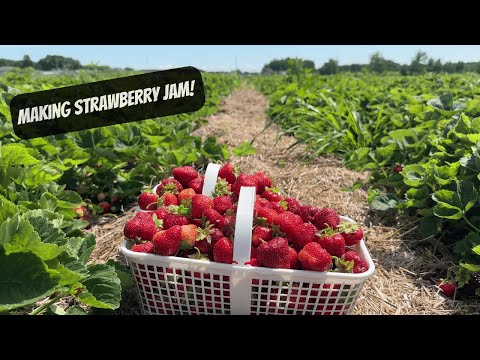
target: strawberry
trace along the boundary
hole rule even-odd
[[[341,231],[342,236],[344,237],[346,246],[352,246],[360,242],[360,241],[363,237],[363,233],[362,229],[358,227],[358,225],[353,223],[347,222],[343,222],[338,226],[338,230]]]
[[[282,200],[282,196],[281,195],[270,190],[266,190],[268,191],[264,191],[261,196],[271,202],[278,202]]]
[[[225,180],[221,178],[218,178],[215,187],[213,194],[214,197],[223,196],[228,196],[232,195],[231,187],[232,185],[230,184]]]
[[[255,247],[251,247],[251,252],[250,257],[253,258],[257,258],[257,252]]]
[[[256,192],[258,193],[258,189],[255,178],[250,175],[240,174],[236,181],[232,186],[232,191],[238,196],[240,193],[241,187],[254,187],[256,188]]]
[[[257,226],[253,229],[252,236],[252,245],[255,247],[259,246],[262,242],[262,240],[267,242],[271,240],[272,238],[273,233],[272,229],[262,226]]]
[[[172,171],[174,179],[175,179],[184,187],[188,187],[188,184],[193,180],[197,178],[199,174],[198,173],[193,167],[189,166],[181,166],[183,167],[174,168]]]
[[[224,235],[222,231],[220,229],[216,228],[212,228],[210,231],[210,236],[213,244],[215,244],[220,238],[224,237]]]
[[[294,248],[290,247],[289,250],[290,268],[291,269],[298,269],[298,256],[297,252]]]
[[[441,280],[437,283],[437,284],[444,294],[448,297],[453,297],[455,294],[457,287],[456,283],[451,281]]]
[[[235,217],[229,215],[225,215],[227,216],[224,216],[222,221],[219,225],[219,228],[223,234],[227,237],[233,234],[234,233],[235,221]]]
[[[213,203],[212,199],[206,196],[199,194],[197,194],[192,197],[192,201],[191,216],[194,219],[200,219],[203,215],[204,211],[209,208],[212,208],[213,204]]]
[[[154,247],[153,243],[149,242],[144,242],[144,243],[132,245],[131,251],[137,252],[148,253],[154,254]]]
[[[139,225],[137,233],[138,237],[144,240],[152,241],[153,237],[157,231],[157,227],[154,222],[152,218],[150,216],[150,219],[138,220],[139,221]]]
[[[362,273],[367,271],[368,269],[368,265],[367,263],[358,253],[353,250],[348,250],[350,251],[345,252],[341,259],[345,262],[353,261],[353,273]]]
[[[73,210],[78,218],[81,218],[85,216],[88,212],[86,208],[82,205],[80,206],[73,209]]]
[[[204,211],[203,215],[207,220],[210,224],[212,224],[217,227],[223,226],[223,218],[221,214],[217,211],[212,208],[209,208]]]
[[[332,260],[330,254],[317,243],[315,242],[311,242],[304,246],[304,247],[298,254],[298,260],[300,261],[303,270],[320,271],[326,271],[331,268],[332,264]]]
[[[170,192],[174,194],[177,194],[183,190],[183,186],[176,179],[172,178],[168,178],[163,180],[162,180],[160,184],[157,186],[156,191],[157,195],[161,195],[166,192]]]
[[[296,223],[291,229],[290,233],[292,237],[293,242],[297,249],[301,249],[307,244],[314,241],[315,235],[317,231],[316,227],[310,223]]]
[[[275,223],[276,219],[278,215],[276,211],[272,209],[263,207],[264,208],[259,208],[256,215],[257,217],[266,218],[266,221],[269,223]]]
[[[158,203],[160,206],[164,206],[167,207],[171,205],[178,205],[178,201],[177,196],[170,192],[165,192],[159,199]]]
[[[210,244],[207,239],[202,239],[204,240],[197,241],[195,242],[194,247],[195,247],[199,250],[201,254],[211,254],[213,250],[213,246],[211,242]]]
[[[139,207],[143,210],[155,210],[157,207],[158,196],[156,194],[149,192],[142,192],[138,197],[137,199]]]
[[[262,198],[258,198],[255,203],[257,205],[260,207],[264,207],[271,208],[271,202],[266,199]]]
[[[338,214],[333,209],[329,208],[323,208],[315,215],[314,220],[315,224],[319,230],[320,230],[324,229],[328,227],[335,228],[339,225],[340,221],[340,218]]]
[[[253,175],[254,179],[255,178],[257,186],[258,186],[258,193],[261,194],[265,191],[265,188],[269,188],[272,186],[272,182],[270,178],[263,172],[258,172]]]
[[[138,230],[140,225],[140,222],[136,219],[130,219],[132,220],[128,221],[124,227],[124,234],[125,238],[129,239],[133,239],[137,238],[138,234]]]
[[[235,183],[236,179],[236,170],[233,165],[234,164],[228,163],[226,163],[220,168],[218,173],[218,177],[225,179],[228,183],[233,184]]]
[[[110,203],[109,203],[105,201],[101,201],[99,204],[103,209],[103,214],[105,214],[110,213],[111,209],[111,207]]]
[[[291,197],[287,197],[286,199],[285,197],[285,202],[286,202],[288,207],[287,210],[292,212],[295,214],[297,214],[301,206],[301,205],[297,199]]]
[[[182,230],[180,225],[175,225],[167,230],[160,232],[156,233],[153,238],[153,242],[155,246],[156,253],[163,256],[170,256],[175,254],[180,246]]]
[[[204,176],[201,177],[196,179],[193,179],[188,185],[189,188],[193,189],[196,193],[197,194],[201,194],[203,189],[204,181]]]
[[[188,202],[190,202],[192,197],[196,194],[195,190],[191,189],[192,188],[188,188],[183,190],[178,194],[177,198],[179,203],[181,204],[183,203],[188,204]]]
[[[163,228],[166,230],[174,226],[179,225],[188,225],[189,223],[188,219],[184,216],[173,214],[168,214],[164,217],[163,222]]]
[[[229,196],[219,196],[214,198],[213,199],[213,207],[216,211],[222,215],[224,215],[226,211],[227,210],[233,206],[232,202]]]
[[[281,202],[276,202],[272,201],[271,203],[270,201],[270,207],[274,210],[279,214],[286,212],[286,210],[281,204]]]
[[[302,218],[303,222],[314,222],[314,218],[316,214],[321,210],[314,206],[301,206],[298,211],[298,215]]]
[[[291,212],[288,211],[278,215],[277,216],[274,220],[274,224],[279,225],[281,231],[288,234],[291,234],[292,229],[297,225],[301,224],[301,219],[299,222],[299,218],[295,217],[295,215]]]
[[[258,260],[262,266],[272,268],[281,268],[290,269],[290,252],[287,239],[279,237],[277,237],[267,242],[263,243],[257,247],[257,256]]]
[[[335,234],[324,235],[315,238],[316,242],[320,244],[329,254],[333,256],[340,257],[345,253],[345,240],[341,233],[333,233]]]
[[[260,263],[257,258],[251,258],[249,262],[245,263],[245,265],[247,265],[259,267],[261,266]],[[254,279],[253,281],[255,281]]]
[[[153,211],[149,211],[147,212],[137,212],[135,215],[134,219],[141,221],[147,221],[151,219],[152,219],[152,213],[154,213]]]
[[[154,212],[154,213],[157,217],[159,219],[163,220],[168,213],[169,213],[167,209],[163,208],[157,208]]]
[[[214,260],[215,262],[231,264],[233,263],[233,244],[228,238],[224,237],[217,241],[213,249],[213,254]]]
[[[181,225],[181,239],[182,243],[183,241],[189,246],[187,247],[191,247],[195,246],[195,244],[198,234],[198,229],[196,225],[192,224],[187,224],[189,225]]]
[[[395,173],[399,173],[403,171],[403,166],[399,164],[398,164],[393,168],[393,172]]]

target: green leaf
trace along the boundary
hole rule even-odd
[[[461,180],[457,182],[457,193],[463,210],[466,212],[472,208],[478,198],[478,193],[475,187],[473,182],[466,180]]]
[[[232,149],[233,154],[240,157],[245,156],[252,155],[256,154],[256,150],[251,144],[251,142],[247,141],[244,142],[238,146]]]
[[[61,192],[57,195],[58,201],[58,206],[64,208],[74,208],[79,206],[82,204],[82,200],[81,196],[77,193],[73,191],[67,190]]]
[[[87,312],[82,308],[78,306],[73,306],[68,308],[65,314],[68,315],[87,315]]]
[[[412,164],[414,165],[408,165],[404,167],[402,174],[404,177],[404,183],[407,185],[414,187],[418,187],[424,185],[425,181],[423,177],[425,173],[425,169],[422,165],[416,164]]]
[[[423,238],[427,238],[433,236],[437,234],[441,231],[441,219],[437,217],[433,216],[427,216],[429,217],[425,217],[420,220],[420,228],[421,234]]]
[[[480,255],[480,245],[475,246],[477,247],[472,248],[472,251],[478,255]]]
[[[370,205],[373,209],[381,211],[385,211],[387,210],[396,208],[399,204],[399,199],[393,194],[385,194],[383,195],[379,195],[375,197],[372,201]]]
[[[65,233],[48,220],[45,214],[46,210],[42,210],[38,209],[40,210],[35,210],[25,213],[23,217],[28,220],[40,237],[42,242],[55,244],[62,247],[66,242],[66,238]]]
[[[28,305],[33,303],[50,295],[54,292],[59,280],[60,276],[54,272],[48,270],[45,265],[39,257],[32,253],[13,253],[8,255],[0,248],[0,290],[0,312]]]
[[[120,279],[122,290],[125,290],[131,288],[135,285],[135,283],[131,274],[125,267],[125,266],[118,261],[111,259],[109,259],[106,264],[107,265],[114,267],[116,273],[119,279]]]
[[[56,197],[50,193],[48,192],[44,192],[40,198],[39,205],[40,203],[41,208],[48,210],[54,211],[57,207],[58,201]]]
[[[32,149],[27,148],[22,144],[13,144],[7,144],[0,147],[0,166],[4,166],[6,167],[18,165],[23,165],[23,166],[36,164],[40,162],[40,161],[30,154],[35,153]]]
[[[18,211],[16,206],[2,195],[0,195],[0,224],[7,220],[9,218],[13,217]]]
[[[95,264],[88,267],[90,274],[88,278],[82,281],[82,291],[76,297],[85,304],[93,307],[109,309],[116,309],[119,307],[121,298],[121,287],[119,278],[117,276],[114,268],[110,266],[102,264]]]
[[[437,216],[442,218],[453,219],[457,220],[462,218],[463,217],[463,213],[461,209],[457,207],[443,202],[439,202],[434,208],[434,214]]]
[[[480,270],[480,265],[465,263],[460,263],[460,267],[461,266],[464,268],[473,272],[479,272]]]
[[[67,239],[67,242],[64,247],[67,252],[72,256],[77,258],[85,264],[88,260],[95,247],[96,243],[95,235],[90,233],[83,237],[72,237]]]

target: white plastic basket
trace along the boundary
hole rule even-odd
[[[353,248],[367,261],[369,268],[367,272],[358,274],[263,268],[244,265],[250,258],[252,228],[253,224],[253,208],[255,200],[255,187],[241,187],[237,211],[234,244],[234,265],[176,257],[133,252],[128,249],[126,239],[121,246],[121,250],[127,260],[136,284],[140,304],[143,314],[185,315],[228,314],[236,315],[287,314],[334,315],[349,314],[353,309],[356,300],[366,280],[373,274],[375,267],[363,240]],[[342,221],[354,222],[350,218],[341,216]]]

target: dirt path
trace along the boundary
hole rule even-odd
[[[342,215],[347,215],[365,226],[366,243],[376,266],[376,271],[372,278],[365,284],[354,310],[354,314],[425,314],[480,313],[478,302],[468,304],[443,297],[434,285],[436,280],[431,277],[434,269],[443,266],[430,251],[414,251],[409,248],[415,241],[416,228],[412,225],[406,224],[402,227],[387,227],[377,218],[372,218],[368,211],[366,199],[367,193],[361,189],[353,193],[341,191],[359,180],[366,180],[368,174],[351,171],[342,167],[340,161],[332,157],[324,157],[305,163],[300,158],[303,149],[299,146],[292,152],[285,151],[295,140],[290,137],[281,137],[274,146],[280,132],[278,128],[273,126],[263,131],[267,120],[265,113],[268,103],[267,99],[254,89],[244,88],[233,93],[223,101],[220,112],[210,117],[207,125],[197,130],[195,134],[203,137],[213,135],[231,148],[247,141],[255,140],[253,144],[257,151],[256,155],[240,158],[233,156],[231,161],[243,171],[249,173],[264,171],[271,177],[275,184],[289,196],[294,196],[303,203],[322,207],[327,206],[334,208]],[[111,257],[118,257],[118,245],[122,238],[123,225],[134,215],[129,213],[114,222],[94,227],[98,244],[94,257],[99,260],[105,260]],[[393,222],[387,217],[384,222]]]

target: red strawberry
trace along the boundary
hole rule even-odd
[[[294,248],[290,247],[289,250],[290,265],[290,269],[298,269],[298,256],[297,252]]]
[[[163,228],[166,230],[174,226],[179,225],[188,225],[189,223],[188,219],[184,216],[172,214],[168,214],[164,217],[163,222]]]
[[[136,219],[130,219],[132,220],[128,221],[124,227],[124,234],[125,238],[130,239],[135,239],[138,235],[138,229],[140,225],[140,222]]]
[[[221,214],[217,211],[212,208],[207,208],[203,213],[203,214],[209,223],[216,227],[220,227],[223,226],[223,218]]]
[[[345,253],[345,240],[343,236],[339,233],[335,233],[335,234],[316,237],[316,242],[320,244],[329,254],[333,256],[340,257]]]
[[[161,206],[163,206],[167,207],[170,205],[178,205],[178,201],[177,196],[170,192],[166,192],[160,197],[159,202]]]
[[[222,215],[224,215],[226,211],[227,210],[233,206],[231,199],[227,196],[219,196],[214,198],[213,199],[213,207],[216,211]]]
[[[220,238],[224,237],[224,235],[222,231],[220,229],[216,228],[212,228],[210,231],[210,235],[212,242],[212,244],[215,244]]]
[[[262,226],[257,226],[253,229],[252,236],[252,245],[255,247],[259,246],[262,242],[262,240],[267,242],[271,240],[272,239],[273,231],[272,229]]]
[[[314,241],[315,235],[317,231],[316,227],[310,223],[300,223],[293,226],[290,233],[294,244],[300,251],[303,247],[307,244]]]
[[[260,198],[256,200],[255,204],[259,206],[260,207],[264,207],[271,208],[271,204],[269,200],[262,198]]]
[[[153,238],[153,242],[155,246],[156,253],[163,256],[169,256],[174,255],[177,251],[179,247],[181,240],[181,226],[175,225],[167,230],[157,233]]]
[[[223,220],[220,225],[219,223],[219,228],[226,237],[227,235],[227,237],[233,234],[234,233],[235,221],[235,217],[228,215],[227,215],[223,217]]]
[[[291,197],[287,197],[286,199],[285,197],[285,202],[286,202],[288,206],[288,210],[294,213],[295,214],[297,214],[300,209],[301,205],[297,199]]]
[[[110,203],[106,202],[107,201],[103,201],[98,204],[103,208],[103,214],[105,214],[110,213],[111,209],[111,207]]]
[[[265,208],[259,208],[256,215],[257,217],[266,218],[266,221],[271,224],[275,222],[278,215],[276,211],[272,209],[267,208],[263,207]]]
[[[314,218],[316,214],[321,210],[314,206],[301,206],[299,210],[298,211],[298,215],[302,217],[303,222],[314,222]]]
[[[232,264],[233,262],[233,244],[228,238],[224,237],[217,241],[214,247],[213,252],[214,261],[216,262],[223,263]]]
[[[183,190],[178,194],[177,198],[179,203],[191,201],[189,200],[196,194],[195,190],[191,189],[192,188],[188,188]]]
[[[266,187],[269,187],[268,188],[272,186],[272,182],[270,178],[263,172],[258,172],[253,175],[256,181],[258,188],[258,193],[260,194],[264,192]]]
[[[193,167],[189,166],[184,166],[176,168],[172,169],[173,176],[179,183],[185,187],[187,187],[190,182],[191,181],[197,178],[198,178],[198,173]]]
[[[288,242],[285,238],[277,237],[267,242],[263,243],[257,247],[257,256],[258,260],[262,266],[266,267],[275,268],[281,268],[290,269],[290,249],[288,245]]]
[[[257,252],[255,247],[251,247],[251,252],[250,257],[253,258],[257,258]]]
[[[154,254],[154,247],[153,243],[149,242],[144,242],[144,243],[132,245],[131,251],[137,252],[148,253]]]
[[[306,245],[298,254],[298,260],[300,261],[303,270],[320,271],[326,271],[331,268],[332,262],[330,254],[317,243],[315,242],[311,242]]]
[[[158,196],[156,194],[149,192],[142,192],[138,197],[137,201],[140,208],[144,210],[155,210],[157,207]]]
[[[181,228],[181,240],[186,242],[191,247],[195,246],[196,239],[198,235],[198,229],[196,225],[192,224],[187,224],[189,225],[182,225]]]
[[[271,203],[270,201],[270,207],[276,211],[276,212],[280,214],[286,212],[286,209],[280,204],[282,203],[272,201]]]
[[[203,215],[204,211],[209,208],[212,208],[213,204],[213,203],[212,199],[206,196],[199,194],[197,194],[192,197],[192,201],[191,216],[194,219],[200,219]]]
[[[196,193],[197,194],[201,194],[203,189],[204,181],[204,176],[201,177],[196,179],[193,179],[188,185],[188,187],[193,189]]]
[[[149,221],[151,218],[152,220],[152,213],[153,215],[154,211],[148,211],[146,212],[137,212],[135,215],[134,219],[141,221]]]
[[[213,250],[213,246],[211,242],[210,244],[207,239],[203,239],[195,242],[194,247],[197,247],[199,250],[201,254],[211,254]]]
[[[264,191],[261,196],[271,202],[278,202],[282,200],[282,196],[279,194],[269,190],[265,191]]]
[[[438,284],[437,284],[445,295],[445,296],[449,297],[453,297],[455,294],[457,286],[454,282],[450,281],[448,281],[442,280],[444,281],[439,281]]]
[[[158,219],[164,219],[167,214],[168,214],[168,210],[164,208],[159,208],[154,211]]]
[[[259,267],[261,266],[260,263],[257,258],[251,258],[249,262],[245,263],[245,265],[247,265]],[[255,281],[254,279],[253,281]]]
[[[85,216],[88,212],[86,208],[82,205],[82,206],[77,207],[73,209],[73,210],[78,218],[81,218]]]
[[[362,229],[358,227],[358,225],[353,223],[347,222],[343,222],[338,226],[338,230],[341,231],[343,238],[344,236],[346,246],[352,246],[360,242],[360,241],[363,237],[363,233]]]
[[[141,239],[150,241],[154,238],[153,237],[157,231],[157,228],[152,218],[147,219],[143,219],[137,221],[139,221],[139,225],[137,233],[138,235]]]
[[[183,186],[176,179],[172,178],[168,178],[163,180],[162,180],[160,184],[157,187],[156,191],[157,195],[161,195],[166,192],[170,192],[174,194],[177,194],[183,190]]]
[[[301,219],[299,222],[299,218],[295,217],[295,215],[288,211],[281,214],[278,214],[276,218],[274,219],[274,223],[279,226],[281,231],[290,235],[292,230],[296,225],[301,224]]]
[[[315,224],[319,230],[320,230],[324,229],[328,227],[335,228],[340,224],[340,218],[338,214],[333,209],[329,208],[323,208],[316,214],[314,218]]]
[[[403,166],[398,164],[393,168],[393,172],[395,173],[399,173],[403,171]]]
[[[258,189],[255,178],[250,175],[241,174],[237,179],[237,180],[232,186],[232,191],[238,196],[240,192],[242,186],[245,187],[254,187],[256,188],[256,192],[258,193]]]
[[[352,261],[354,262],[353,269],[353,273],[362,273],[367,271],[368,269],[368,265],[366,261],[356,252],[353,250],[349,250],[342,256],[342,260],[345,261]]]
[[[225,179],[227,182],[231,184],[235,183],[236,179],[236,171],[232,163],[226,163],[219,169],[218,176],[221,178]]]

